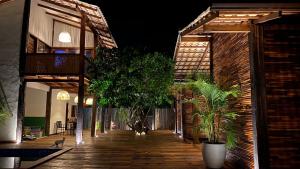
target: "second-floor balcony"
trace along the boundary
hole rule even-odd
[[[79,75],[80,73],[80,55],[78,54],[64,54],[44,53],[35,53],[31,54],[27,54],[26,58],[25,69],[25,74],[28,75]],[[85,74],[89,63],[86,57],[85,59],[85,67],[84,72]]]

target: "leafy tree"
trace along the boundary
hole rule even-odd
[[[169,88],[173,83],[173,61],[169,58],[162,54],[157,52],[151,53],[130,48],[125,49],[120,51],[104,49],[99,49],[97,55],[97,59],[91,62],[93,66],[90,69],[91,75],[93,79],[89,88],[91,92],[96,94],[99,98],[99,103],[103,106],[110,104],[116,106],[114,107],[122,108],[120,112],[126,112],[127,123],[132,129],[141,131],[146,125],[146,117],[150,110],[157,106],[167,102],[171,102],[169,95]]]

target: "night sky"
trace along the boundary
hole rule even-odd
[[[157,51],[165,53],[172,57],[178,33],[178,31],[186,26],[200,14],[204,10],[208,8],[208,0],[174,0],[176,1],[168,0],[84,0],[87,2],[100,6],[101,9],[109,25],[111,31],[119,47],[119,48],[130,47],[146,48],[152,51]]]

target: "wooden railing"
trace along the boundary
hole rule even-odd
[[[25,70],[25,74],[32,75],[42,75],[40,74],[47,75],[78,75],[80,71],[79,70],[79,59],[80,55],[76,54],[48,54],[45,53],[41,54],[27,54],[26,61]]]

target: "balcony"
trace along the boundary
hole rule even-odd
[[[79,75],[80,73],[80,55],[78,54],[54,54],[44,53],[38,54],[34,53],[36,54],[27,54],[26,61],[25,70],[25,74],[28,75]],[[87,67],[89,62],[85,58],[85,71]]]

